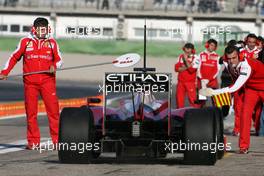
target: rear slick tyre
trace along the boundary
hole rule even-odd
[[[184,164],[195,165],[214,165],[217,159],[217,155],[216,151],[212,151],[209,146],[213,144],[215,145],[216,141],[216,124],[215,111],[210,109],[190,109],[185,112],[184,117],[184,142],[186,145],[193,146],[194,147],[188,148],[184,151]]]
[[[93,153],[94,138],[95,130],[93,120],[93,114],[91,110],[87,107],[82,107],[80,108],[64,108],[61,113],[60,119],[59,130],[59,143],[60,147],[58,149],[58,155],[60,163],[89,163],[95,157]],[[89,146],[89,149],[86,148],[87,145],[92,146],[92,150]],[[71,146],[72,148],[68,147]]]

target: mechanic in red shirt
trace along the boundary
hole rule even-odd
[[[245,39],[246,46],[243,48],[245,49],[240,52],[248,55],[246,56],[251,59],[258,59],[259,55],[258,57],[260,51],[262,50],[258,48],[259,43],[258,38],[255,34],[251,33],[250,34],[249,33]]]
[[[199,61],[199,59],[195,54],[195,52],[194,45],[190,43],[186,43],[183,48],[183,54],[182,54],[178,57],[178,61],[175,65],[175,70],[178,74],[178,79],[176,91],[176,100],[177,108],[183,108],[185,105],[185,95],[187,94],[190,105],[190,106],[195,107],[200,107],[200,105],[195,103],[197,99],[196,86],[197,88],[196,81],[196,73]]]
[[[239,67],[239,76],[235,82],[232,86],[214,90],[210,88],[201,89],[199,93],[205,96],[210,96],[228,92],[231,93],[235,92],[239,90],[244,86],[244,92],[245,90],[243,101],[247,103],[243,103],[242,107],[240,123],[240,134],[239,141],[240,153],[244,154],[248,153],[248,151],[250,144],[250,136],[251,120],[255,107],[259,101],[264,102],[264,64],[257,60],[250,59],[247,57],[239,57],[239,52],[236,46],[228,46],[225,50],[226,57],[228,65],[229,65],[235,69]]]
[[[219,88],[219,83],[218,85],[217,77],[221,69],[220,59],[219,55],[215,52],[217,48],[218,43],[217,42],[215,39],[210,39],[206,42],[205,46],[206,50],[200,53],[199,57],[200,61],[197,72],[198,82],[198,86],[199,88],[203,88],[208,87],[216,89]],[[206,102],[202,100],[201,102],[200,100],[201,107],[205,105]],[[199,94],[199,101],[201,97]]]
[[[38,106],[38,96],[41,95],[45,105],[49,122],[50,134],[54,145],[58,142],[58,133],[59,111],[59,107],[58,100],[56,92],[55,73],[55,69],[62,67],[62,61],[57,43],[53,38],[49,37],[50,30],[47,19],[39,17],[40,18],[35,19],[30,35],[21,39],[19,44],[17,48],[8,60],[0,74],[0,80],[7,79],[8,75],[13,68],[20,59],[23,58],[23,70],[24,74],[26,73],[49,70],[49,73],[35,74],[28,75],[23,77],[24,86],[25,102],[25,106],[27,118],[27,138],[28,142],[27,149],[32,149],[40,144],[40,134],[37,120]]]
[[[240,132],[240,117],[242,109],[244,93],[244,89],[242,88],[239,89],[239,90],[233,93],[234,100],[233,104],[234,110],[234,124],[233,133],[232,131],[233,136],[239,136]],[[240,66],[236,67],[232,67],[231,65],[227,63],[226,56],[227,55],[225,55],[221,57],[222,63],[225,67],[232,80],[230,85],[232,85],[237,79],[239,75],[239,72]],[[231,40],[231,42],[229,42],[227,46],[236,46],[240,52],[240,57],[245,57],[241,51],[245,50],[244,49],[244,46],[243,46],[235,41],[236,40]]]
[[[243,51],[241,51],[242,54],[247,55],[248,58],[250,59],[254,59],[261,60],[260,55],[261,49],[259,48],[259,44],[261,43],[256,35],[252,33],[249,33],[245,39],[245,41],[246,45]],[[260,119],[262,108],[262,103],[263,102],[259,101],[256,106],[252,118],[254,122],[254,126],[256,131],[256,135],[258,135],[258,132],[260,128]]]
[[[197,74],[198,78],[201,82],[202,86],[204,81],[206,85],[206,86],[212,88],[216,88],[220,87],[218,85],[217,77],[221,68],[221,66],[219,63],[219,55],[215,52],[217,48],[217,41],[213,39],[209,39],[206,43],[205,46],[206,50],[200,53],[199,58],[200,56],[200,63]]]

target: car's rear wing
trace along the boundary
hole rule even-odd
[[[104,105],[103,116],[104,116],[103,121],[105,121],[106,117],[106,113],[107,103],[109,100],[110,95],[115,95],[110,98],[115,99],[123,93],[128,93],[134,95],[138,93],[145,95],[156,94],[162,94],[168,102],[168,118],[170,121],[171,113],[171,107],[172,85],[172,77],[171,73],[164,73],[142,72],[130,72],[116,73],[110,72],[105,74],[104,80],[104,84],[103,105]],[[103,134],[104,132],[104,124],[103,126]]]

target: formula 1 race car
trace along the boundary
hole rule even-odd
[[[104,88],[104,93],[102,97],[96,98],[89,98],[87,105],[78,108],[74,107],[69,107],[62,110],[60,119],[58,156],[61,163],[89,163],[99,157],[102,152],[115,152],[117,159],[132,157],[164,158],[169,153],[183,153],[184,157],[183,164],[210,165],[214,165],[217,160],[222,158],[224,154],[223,117],[221,109],[213,107],[198,109],[193,108],[173,109],[171,107],[172,86],[170,73],[157,73],[154,68],[147,68],[145,60],[143,68],[134,68],[134,72],[118,73],[105,73]]]

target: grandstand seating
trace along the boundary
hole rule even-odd
[[[252,14],[261,13],[263,9],[264,0],[259,1],[257,0],[231,0],[233,1],[225,0],[0,0],[0,6],[5,7],[17,7],[15,8],[24,7],[46,8],[67,9],[86,9],[102,10],[104,6],[104,10],[124,10],[141,11],[146,9],[150,10],[159,11],[165,11],[188,12],[213,13],[247,13],[245,14],[254,13]],[[153,3],[151,7],[145,8],[147,2]]]

